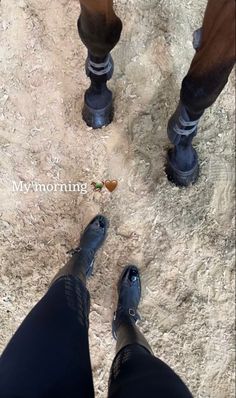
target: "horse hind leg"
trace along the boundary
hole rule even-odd
[[[82,114],[87,125],[95,129],[108,125],[113,120],[113,104],[112,93],[107,87],[107,81],[110,80],[113,74],[114,66],[113,60],[110,53],[119,40],[122,29],[122,25],[121,21],[116,15],[113,9],[113,0],[80,0],[81,8],[81,13],[78,22],[78,29],[80,37],[88,50],[88,56],[86,62],[86,75],[90,78],[91,82],[89,89],[85,92],[84,103]]]
[[[226,84],[229,76],[235,64],[235,0],[208,0],[208,4],[206,10],[202,29],[195,34],[195,42],[196,52],[187,75],[183,80],[179,104],[176,111],[169,121],[168,126],[168,135],[170,140],[174,146],[168,153],[166,170],[168,178],[178,186],[187,186],[196,182],[199,173],[198,156],[192,145],[193,138],[196,136],[199,121],[206,108],[210,107],[214,103]]]

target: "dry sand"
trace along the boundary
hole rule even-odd
[[[157,355],[173,367],[187,382],[196,398],[234,398],[234,122],[234,75],[214,106],[204,114],[195,144],[200,156],[201,175],[198,183],[191,189],[178,189],[167,182],[164,171],[165,153],[169,144],[166,134],[166,124],[178,101],[179,88],[194,53],[191,42],[192,32],[201,25],[206,0],[142,0],[117,0],[116,9],[124,24],[121,40],[113,52],[115,63],[115,74],[109,86],[114,90],[116,110],[114,123],[100,131],[93,131],[85,126],[81,118],[83,94],[89,82],[84,73],[86,50],[79,40],[76,28],[76,21],[79,14],[79,0],[2,0],[0,97],[1,149],[1,271],[0,280],[1,350],[27,313],[45,292],[52,277],[67,258],[66,252],[75,245],[82,229],[95,213],[101,212],[109,217],[111,224],[108,240],[97,257],[94,276],[89,283],[91,293],[90,340],[96,394],[97,398],[105,398],[109,371],[115,348],[110,325],[116,296],[115,285],[123,265],[132,262],[140,266],[143,280],[142,321],[140,325]],[[76,193],[12,193],[13,180],[45,182],[85,181],[89,186],[88,194],[83,196]],[[120,186],[112,195],[105,191],[101,194],[93,192],[90,182],[117,177]]]

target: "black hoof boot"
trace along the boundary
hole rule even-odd
[[[84,120],[88,126],[94,129],[98,129],[111,123],[113,119],[113,102],[112,93],[107,87],[106,82],[111,79],[114,70],[114,66],[112,58],[110,54],[103,58],[94,57],[89,53],[86,63],[86,72],[87,76],[91,79],[91,84],[89,88],[85,93],[83,110],[82,111],[82,115]]]
[[[140,315],[138,314],[137,310],[141,297],[141,284],[139,272],[136,266],[131,265],[126,267],[121,275],[120,279],[118,283],[118,303],[117,307],[112,324],[112,329],[113,337],[117,340],[117,331],[120,325],[121,321],[125,319],[135,323],[140,319]]]
[[[97,215],[88,225],[82,234],[79,246],[75,249],[72,250],[68,253],[73,255],[78,254],[83,257],[84,261],[86,265],[86,277],[92,276],[93,270],[94,258],[97,251],[102,245],[106,239],[108,227],[108,221],[105,217],[101,215]]]
[[[82,112],[83,119],[89,127],[91,127],[94,129],[99,129],[110,124],[112,122],[114,113],[112,104],[110,104],[106,107],[102,109],[95,109],[88,106],[85,101],[84,106]]]
[[[174,148],[170,150],[167,155],[166,173],[169,180],[180,187],[186,187],[196,182],[199,175],[199,164],[197,152],[192,146],[192,141],[196,134],[199,120],[203,112],[196,114],[190,114],[184,105],[180,102],[174,114],[169,121],[167,130],[170,141],[174,144]]]
[[[167,156],[166,173],[169,181],[173,183],[177,186],[180,187],[187,187],[195,183],[196,183],[197,180],[199,176],[199,166],[197,152],[192,148],[193,153],[192,155],[194,160],[193,161],[193,165],[189,170],[188,168],[181,170],[177,162],[176,161],[175,152],[175,148],[171,150],[170,149]]]

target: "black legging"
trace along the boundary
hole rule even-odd
[[[88,333],[89,293],[81,281],[73,276],[66,276],[59,279],[52,285],[46,294],[25,319],[11,340],[0,358],[0,398],[94,398],[94,392],[89,350]],[[177,375],[164,363],[152,355],[144,348],[137,344],[125,346],[117,355],[112,366],[109,385],[109,398],[147,398],[192,398],[190,392]]]

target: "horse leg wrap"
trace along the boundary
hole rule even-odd
[[[103,58],[94,57],[90,54],[88,54],[85,67],[87,76],[91,79],[91,84],[89,88],[85,93],[84,105],[82,113],[84,119],[87,125],[95,129],[101,128],[106,125],[110,124],[113,118],[113,107],[112,92],[108,89],[106,84],[108,80],[110,80],[113,74],[114,66],[113,60],[110,54]]]
[[[191,136],[193,138],[197,133],[198,124],[203,113],[196,115],[196,116],[195,120],[192,120],[185,106],[180,102],[175,112],[168,122],[167,133],[168,131],[168,136],[172,144],[176,145],[180,143],[181,141],[181,137],[187,137]]]
[[[166,172],[169,180],[173,182],[178,186],[187,186],[196,182],[199,172],[199,168],[197,152],[195,150],[192,145],[192,139],[196,136],[198,125],[200,118],[203,113],[195,115],[190,115],[185,106],[180,102],[174,114],[169,121],[167,131],[169,139],[174,146],[168,153],[167,159]]]

